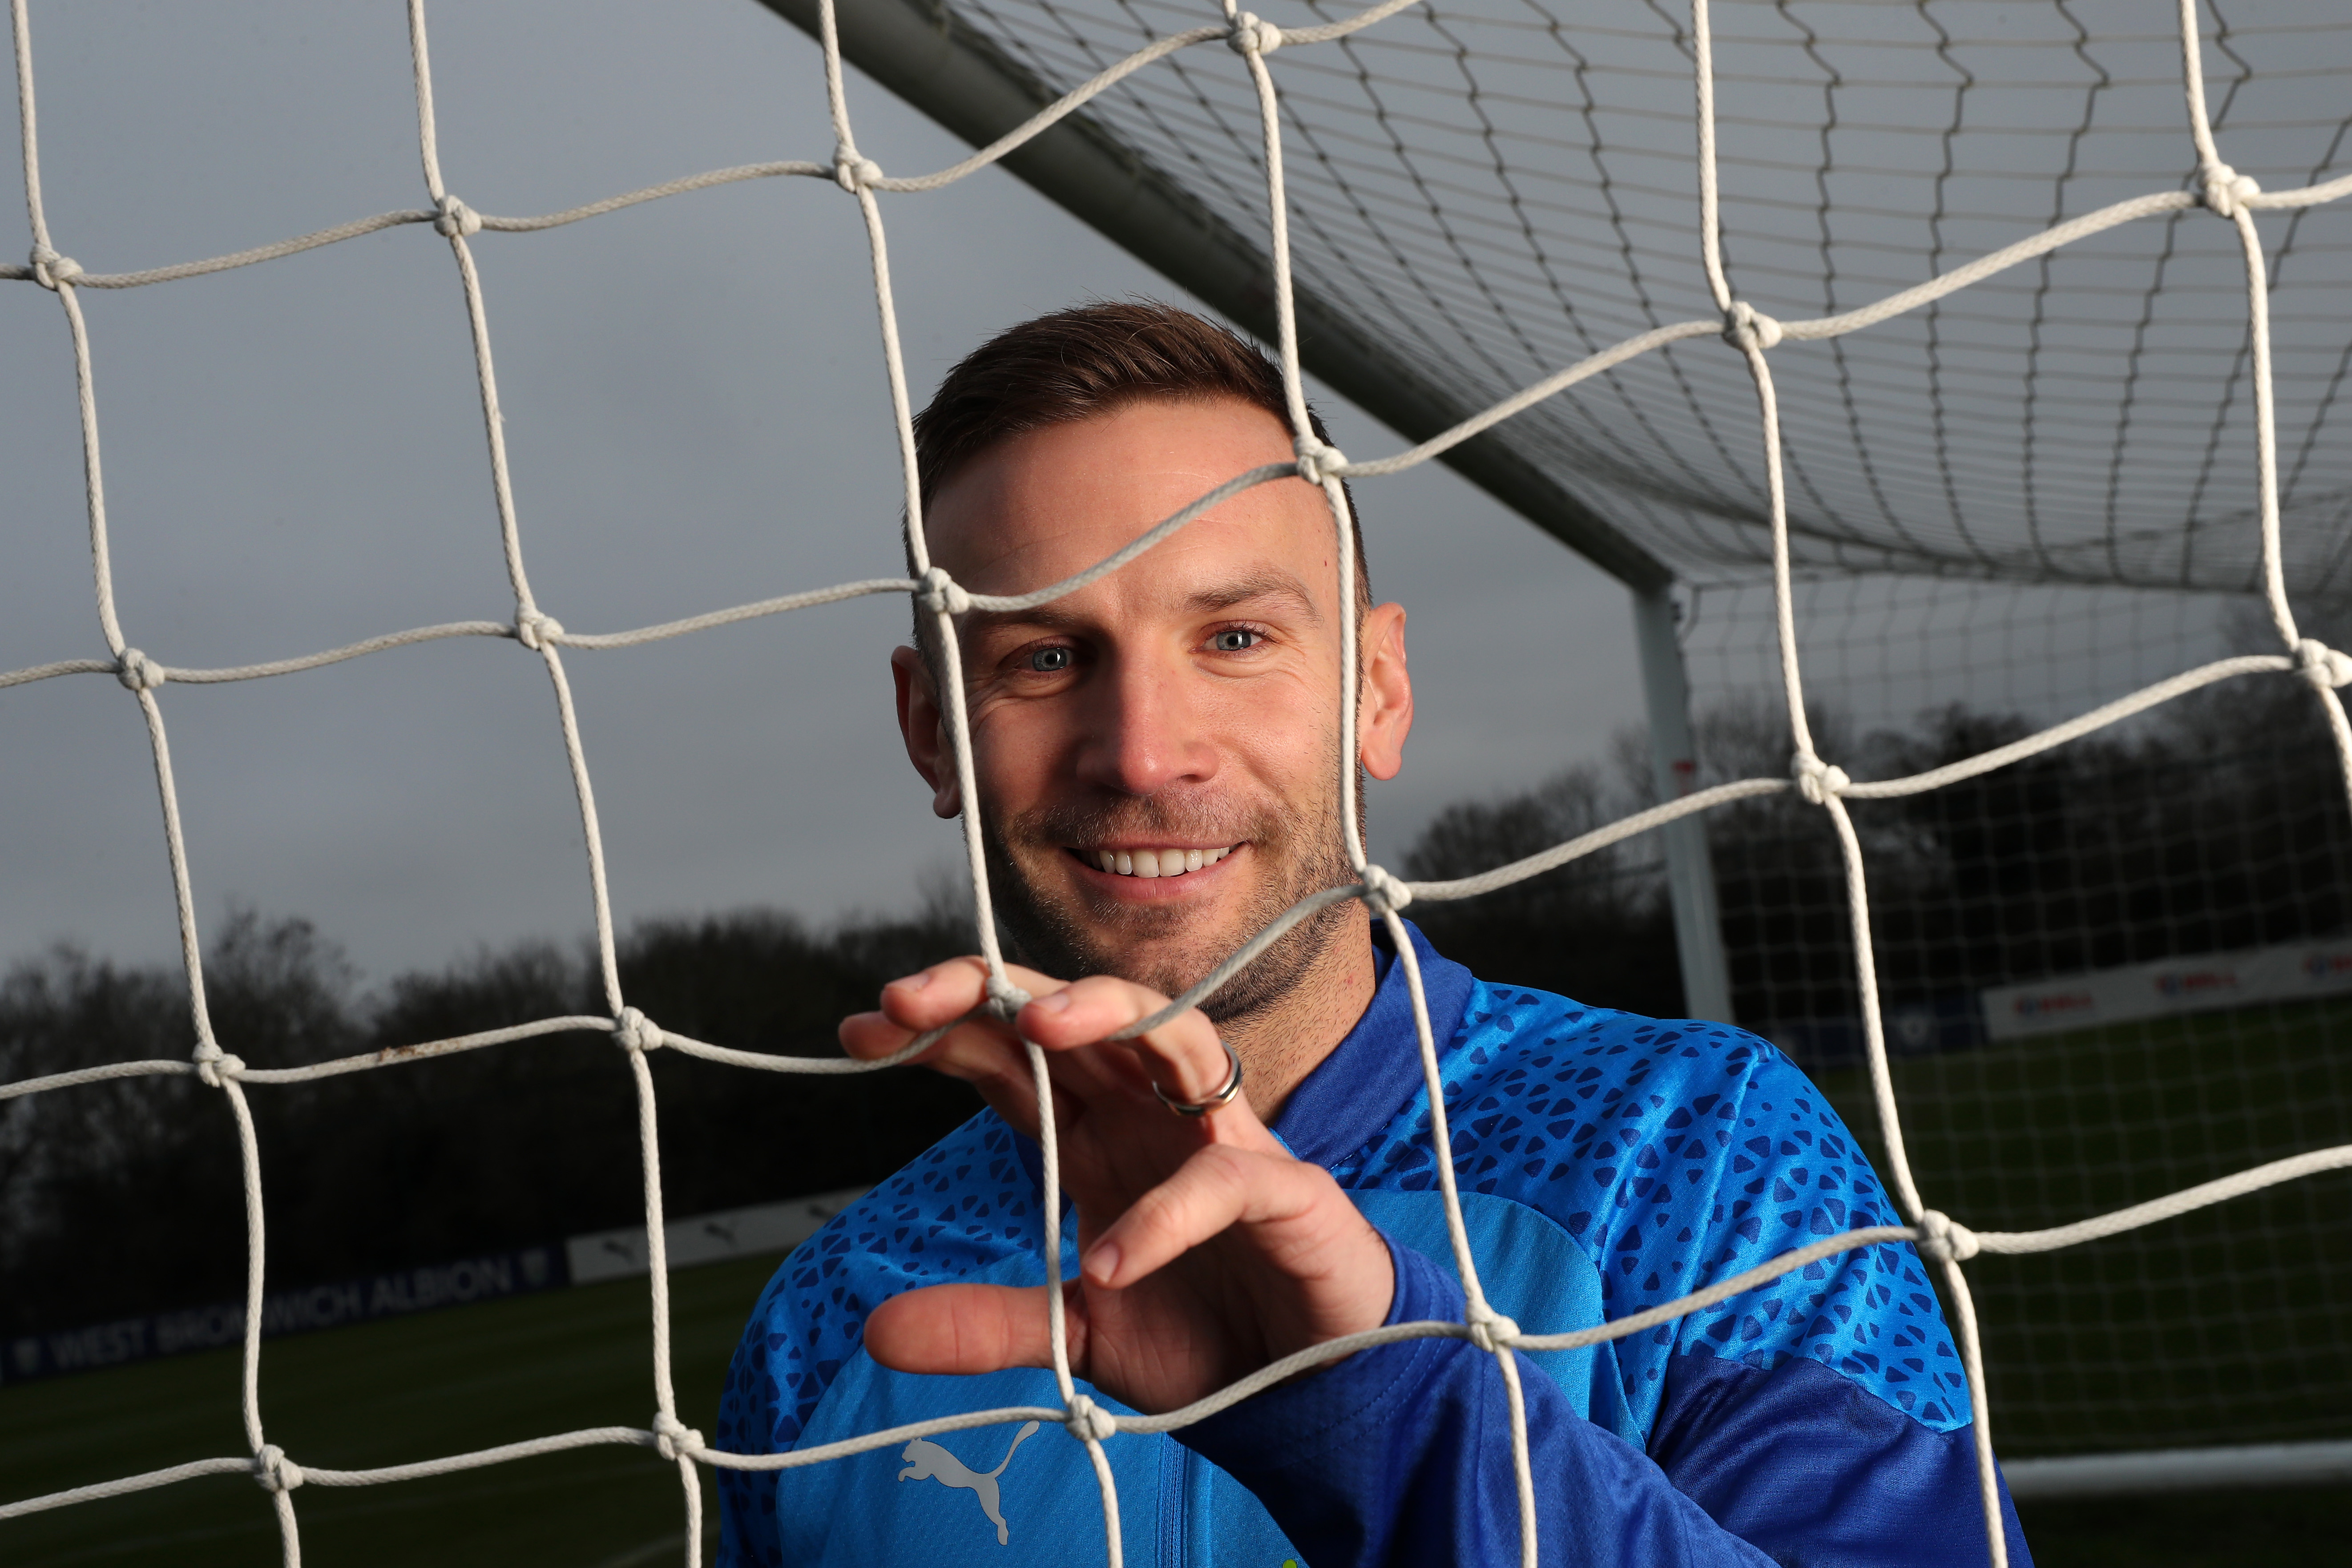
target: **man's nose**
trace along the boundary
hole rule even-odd
[[[1192,670],[1181,662],[1173,666],[1144,658],[1125,658],[1108,665],[1094,684],[1087,732],[1079,750],[1079,773],[1082,783],[1120,794],[1147,796],[1176,784],[1205,782],[1218,771],[1218,752],[1202,728]]]

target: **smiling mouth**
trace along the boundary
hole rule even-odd
[[[1231,854],[1234,845],[1206,849],[1173,848],[1123,850],[1073,848],[1071,852],[1088,865],[1113,875],[1150,879],[1181,877],[1215,864]]]

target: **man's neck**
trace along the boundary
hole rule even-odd
[[[1292,1092],[1344,1040],[1364,1014],[1377,990],[1378,975],[1370,921],[1349,920],[1298,980],[1263,1005],[1220,1022],[1220,1034],[1245,1064],[1244,1091],[1260,1120],[1271,1125]]]

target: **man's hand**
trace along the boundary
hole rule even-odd
[[[1155,1084],[1173,1101],[1197,1104],[1223,1088],[1231,1068],[1211,1023],[1194,1009],[1129,1042],[1105,1037],[1165,1006],[1166,998],[1129,982],[1100,976],[1068,985],[1018,968],[1010,977],[1034,997],[1010,1027],[983,1014],[957,1027],[917,1060],[971,1084],[1002,1117],[1032,1138],[1039,1133],[1037,1099],[1023,1036],[1047,1053],[1063,1184],[1076,1205],[1081,1277],[1063,1283],[1073,1373],[1139,1411],[1160,1413],[1191,1403],[1279,1358],[1324,1341],[1381,1326],[1391,1302],[1394,1277],[1385,1244],[1324,1170],[1291,1157],[1242,1097],[1200,1118],[1174,1115],[1152,1092]],[[908,1292],[877,1307],[866,1322],[865,1343],[877,1361],[903,1372],[970,1373],[1052,1363],[1045,1289],[948,1284]],[[840,1038],[851,1056],[871,1060],[902,1049],[915,1035],[962,1017],[984,997],[985,968],[963,958],[892,984],[882,994],[882,1010],[845,1019]]]

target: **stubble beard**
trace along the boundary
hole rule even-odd
[[[998,909],[1024,963],[1060,979],[1114,974],[1172,997],[1180,995],[1303,897],[1354,880],[1341,841],[1336,790],[1329,790],[1300,812],[1284,803],[1242,810],[1200,796],[1160,796],[1043,807],[1002,821],[983,817],[983,839]],[[1042,888],[1026,868],[1052,864],[1072,847],[1112,839],[1153,840],[1242,844],[1267,869],[1259,881],[1220,903],[1213,921],[1192,910],[1139,907],[1108,898]],[[1296,990],[1358,913],[1346,900],[1303,919],[1199,1005],[1219,1025],[1250,1016]]]

